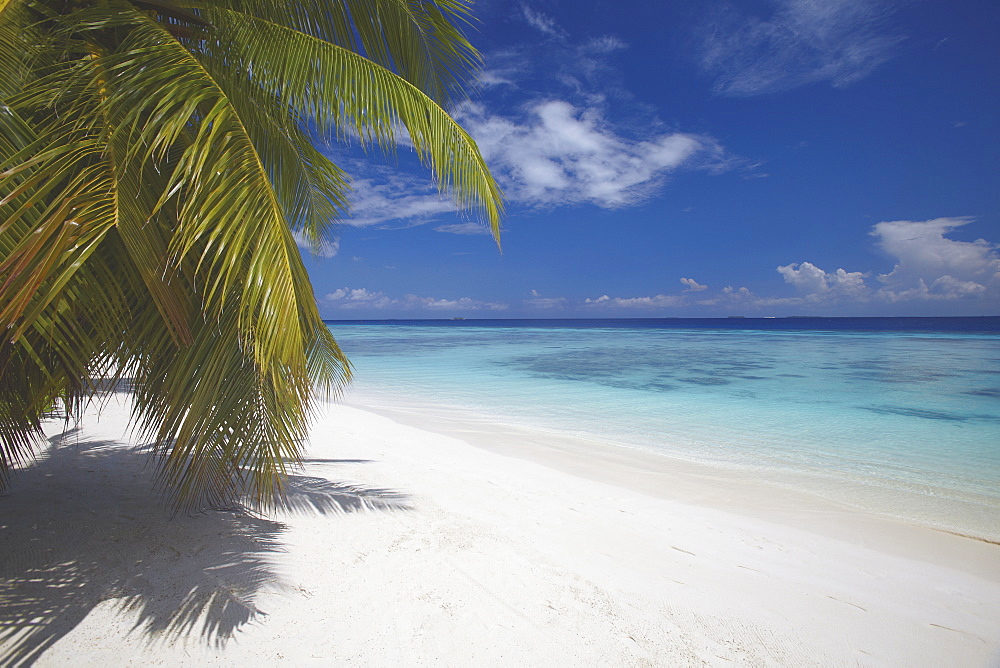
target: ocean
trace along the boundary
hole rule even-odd
[[[995,541],[1000,540],[1000,317],[973,318],[863,318],[327,321],[356,370],[351,392],[421,405],[420,410],[459,409],[496,422],[647,450],[726,471],[730,475],[793,488],[882,515]]]

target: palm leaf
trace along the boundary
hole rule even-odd
[[[362,144],[391,149],[405,133],[421,158],[461,206],[479,210],[497,235],[503,201],[474,143],[442,108],[479,58],[460,30],[469,10],[462,0],[347,0],[327,6],[326,2],[115,0],[75,7],[45,0],[0,0],[0,58],[11,66],[0,73],[0,344],[0,487],[12,465],[25,461],[40,434],[40,420],[58,398],[77,413],[103,380],[133,379],[136,429],[156,444],[164,488],[175,505],[228,504],[243,493],[265,505],[279,500],[287,462],[296,460],[316,401],[336,393],[350,379],[351,367],[320,318],[293,232],[317,245],[347,207],[347,176],[312,145],[313,139],[361,138]]]
[[[480,64],[480,56],[459,28],[472,20],[469,4],[461,0],[347,0],[332,3],[324,0],[303,0],[296,2],[277,0],[224,0],[204,7],[203,14],[212,22],[214,7],[243,13],[340,46],[400,75],[436,101],[443,104],[464,94],[462,84]]]
[[[227,61],[240,63],[242,70],[253,73],[255,83],[271,92],[302,117],[313,119],[321,133],[344,138],[354,135],[364,143],[387,147],[395,145],[400,126],[404,127],[418,156],[434,171],[440,190],[450,192],[460,208],[479,210],[499,242],[499,223],[503,208],[501,193],[473,140],[443,109],[417,87],[383,67],[342,47],[274,23],[234,11],[208,7],[204,16],[234,38],[228,42],[224,56]]]

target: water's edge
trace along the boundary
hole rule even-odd
[[[494,415],[478,413],[466,407],[443,404],[373,388],[352,388],[337,402],[381,415],[400,423],[463,440],[473,446],[540,463],[658,497],[696,503],[785,522],[808,529],[815,523],[824,523],[828,534],[850,526],[839,526],[838,517],[864,515],[900,523],[942,531],[978,541],[1000,544],[997,509],[993,504],[925,493],[928,490],[891,488],[880,485],[878,480],[864,481],[835,476],[824,470],[782,470],[764,466],[752,468],[682,457],[660,449],[640,448],[596,437],[507,421]]]

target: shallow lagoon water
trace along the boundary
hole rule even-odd
[[[972,327],[950,324],[937,330],[901,329],[899,321],[855,329],[843,327],[849,319],[837,319],[837,330],[819,322],[793,323],[794,329],[755,329],[753,323],[664,321],[663,326],[615,321],[534,322],[331,323],[331,328],[356,368],[355,390],[465,409],[507,423],[651,450],[677,458],[709,464],[798,487],[876,511],[994,540],[1000,537],[1000,337],[1000,320],[975,318]]]

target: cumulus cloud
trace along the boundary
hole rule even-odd
[[[842,268],[828,272],[810,262],[794,263],[776,268],[787,283],[793,285],[812,303],[851,300],[862,302],[877,301],[892,303],[916,300],[952,300],[985,297],[1000,298],[1000,257],[998,246],[982,239],[970,242],[951,239],[946,236],[955,229],[971,222],[970,218],[939,218],[925,221],[888,221],[875,224],[870,233],[877,240],[876,245],[895,260],[895,266],[889,273],[877,275],[877,285],[869,285],[865,279],[870,275],[862,272],[849,272]]]
[[[319,300],[321,304],[343,309],[372,308],[383,308],[394,302],[382,292],[372,292],[364,288],[353,289],[349,288],[341,288],[327,294]]]
[[[679,279],[681,284],[685,285],[685,289],[684,292],[694,292],[707,290],[709,286],[700,284],[696,280],[689,278],[683,278],[683,277]]]
[[[959,241],[947,238],[948,233],[971,222],[970,218],[939,218],[926,221],[893,221],[877,223],[871,232],[880,248],[898,260],[891,272],[879,276],[878,280],[890,290],[911,288],[922,279],[932,293],[934,284],[946,294],[970,294],[970,284],[974,283],[981,286],[1000,280],[1000,256],[997,252],[998,246],[982,239],[971,242]]]
[[[715,78],[714,90],[724,95],[747,96],[784,90],[812,82],[827,81],[836,86],[846,86],[865,77],[894,55],[895,48],[904,37],[886,25],[897,4],[888,0],[771,0],[763,5],[770,9],[767,16],[751,16],[746,6],[727,2],[720,3],[700,31],[700,64],[703,70]]]
[[[668,174],[681,167],[717,164],[724,159],[721,147],[712,139],[686,133],[667,132],[641,140],[630,140],[611,127],[599,106],[578,107],[564,100],[547,100],[533,105],[524,120],[490,114],[482,105],[468,104],[458,114],[463,124],[477,141],[487,162],[499,179],[509,199],[528,205],[542,207],[587,203],[611,209],[637,204],[653,194]]]
[[[864,297],[869,290],[864,281],[865,275],[861,272],[848,272],[841,268],[833,272],[827,272],[809,262],[801,262],[778,267],[777,271],[783,276],[785,282],[794,286],[804,293],[826,297],[833,296]]]
[[[894,259],[894,268],[888,273],[853,271],[842,268],[827,270],[810,261],[792,263],[775,268],[786,284],[795,288],[797,295],[757,294],[745,286],[729,285],[715,291],[691,278],[683,277],[679,281],[683,288],[679,294],[657,294],[649,296],[612,296],[608,294],[583,299],[549,298],[532,289],[524,304],[529,307],[590,311],[615,311],[654,316],[673,311],[721,314],[843,313],[860,312],[887,314],[895,312],[888,306],[916,302],[955,302],[950,310],[969,313],[969,308],[993,313],[1000,305],[1000,246],[984,240],[962,241],[948,238],[954,230],[971,222],[969,218],[941,218],[925,221],[886,221],[873,226],[870,232],[878,247]]]
[[[508,304],[493,302],[487,302],[467,297],[448,299],[421,296],[409,294],[399,298],[390,297],[381,291],[370,291],[365,288],[354,289],[345,287],[332,291],[318,300],[322,310],[351,310],[364,309],[387,310],[468,311],[502,311],[508,308]]]

